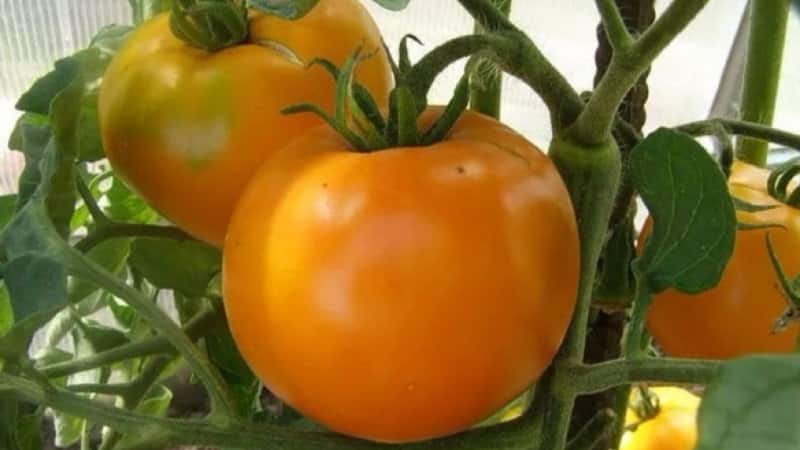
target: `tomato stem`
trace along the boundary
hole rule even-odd
[[[246,40],[249,34],[246,2],[241,0],[206,1],[198,0],[174,0],[170,17],[170,28],[175,36],[191,46],[212,52],[236,45]]]
[[[659,54],[692,20],[706,4],[709,0],[674,0],[657,20],[632,44],[620,47],[614,54],[607,71],[596,88],[592,96],[570,129],[571,136],[578,142],[589,144],[602,142],[609,133],[614,123],[618,109],[624,97]],[[604,18],[613,25],[617,20],[609,18],[610,14],[603,6]]]
[[[63,241],[58,241],[57,246],[52,251],[72,275],[86,280],[90,280],[110,293],[122,299],[138,312],[174,346],[204,385],[208,391],[212,406],[212,414],[221,424],[228,425],[236,420],[236,411],[228,388],[218,371],[213,367],[204,354],[169,316],[152,301],[140,292],[89,259]]]
[[[713,136],[717,134],[717,129],[722,128],[726,133],[753,138],[749,140],[756,140],[770,142],[800,150],[800,135],[753,122],[720,118],[688,123],[677,127],[678,130],[696,137],[701,136]]]
[[[501,102],[503,74],[494,62],[488,59],[480,58],[474,65],[471,71],[471,77],[470,108],[475,111],[499,119],[501,115]],[[512,0],[493,0],[494,6],[507,18],[510,14]],[[480,23],[476,21],[475,32],[480,33],[484,32],[484,28]]]
[[[722,362],[715,360],[671,358],[635,358],[631,359],[619,359],[596,364],[576,364],[564,366],[564,374],[574,380],[573,389],[580,394],[587,394],[601,392],[614,387],[643,382],[663,384],[696,385],[705,385],[714,380]]]
[[[624,354],[626,358],[637,358],[643,356],[644,350],[643,345],[643,341],[645,330],[645,317],[648,309],[652,302],[652,295],[648,288],[645,275],[639,272],[635,271],[636,283],[636,288],[632,311],[629,325],[624,338]]]
[[[594,416],[577,432],[573,439],[570,440],[566,446],[567,450],[593,450],[597,445],[612,429],[617,422],[623,420],[612,410],[607,408],[596,412]]]
[[[147,237],[173,239],[178,241],[195,240],[193,238],[177,227],[146,224],[120,223],[113,223],[99,227],[75,244],[75,249],[83,253],[85,253],[106,240],[117,238],[134,237]]]
[[[162,353],[176,353],[175,349],[164,336],[156,336],[127,344],[81,358],[53,364],[40,368],[39,371],[47,378],[58,378],[131,359],[144,357]],[[206,309],[187,322],[184,331],[193,341],[215,330],[220,321],[224,319],[221,311]]]
[[[750,28],[747,60],[745,69],[741,115],[743,120],[766,125],[772,124],[778,92],[787,25],[790,9],[790,0],[752,0],[750,8]],[[746,137],[739,140],[736,154],[738,158],[751,164],[763,167],[767,164],[768,143],[764,141]]]

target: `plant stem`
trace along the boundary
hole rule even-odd
[[[226,429],[208,421],[161,418],[128,411],[82,397],[54,387],[44,387],[31,380],[0,372],[0,395],[7,394],[15,398],[38,404],[45,405],[74,416],[85,418],[94,423],[106,425],[124,433],[148,434],[158,438],[159,448],[169,448],[180,445],[195,445],[243,449],[322,450],[365,450],[384,449],[407,450],[433,450],[437,449],[460,450],[517,450],[530,449],[530,444],[535,437],[530,417],[490,427],[475,429],[455,436],[423,442],[400,445],[390,445],[352,439],[328,433],[300,431],[281,426],[236,424]]]
[[[772,124],[779,85],[783,53],[786,37],[786,31],[790,8],[790,0],[751,0],[749,44],[744,80],[741,116],[743,120],[766,125]],[[765,141],[743,138],[738,142],[737,157],[746,162],[762,167],[766,166],[768,145]]]
[[[707,384],[713,381],[722,363],[715,360],[687,359],[672,358],[639,358],[635,359],[622,359],[591,365],[582,364],[565,367],[564,371],[574,382],[573,388],[580,393],[592,393],[601,392],[614,387],[641,382],[671,384],[682,384],[686,385]]]
[[[175,347],[206,388],[211,400],[213,418],[222,424],[228,425],[236,418],[236,410],[227,386],[219,373],[208,360],[206,356],[191,340],[175,322],[170,318],[152,301],[141,293],[81,254],[61,240],[59,249],[60,259],[73,275],[95,283],[112,294],[122,299],[136,310]]]
[[[602,142],[609,133],[613,125],[618,108],[626,94],[639,78],[649,67],[652,62],[675,37],[684,29],[706,4],[709,0],[674,0],[661,16],[632,44],[615,52],[607,72],[598,85],[585,108],[570,129],[571,136],[578,142],[589,144]]]
[[[567,445],[567,450],[593,450],[597,445],[610,431],[615,422],[621,420],[613,410],[607,408],[599,411],[577,432],[575,436]]]
[[[193,240],[193,238],[177,227],[146,224],[114,223],[108,225],[100,226],[92,233],[83,238],[75,244],[75,249],[85,254],[94,247],[108,239],[128,237],[144,237],[172,239],[182,241],[189,240]]]
[[[636,358],[641,357],[643,353],[642,342],[645,330],[645,315],[652,301],[652,297],[646,285],[646,279],[644,274],[636,273],[636,288],[632,311],[629,325],[624,338],[624,354],[626,358]]]
[[[800,150],[800,134],[796,134],[751,122],[720,118],[689,123],[677,127],[678,130],[694,136],[715,136],[720,126],[726,132],[730,134],[749,137],[751,142],[754,140],[759,140],[763,142],[771,142]]]
[[[493,34],[503,38],[503,45],[485,49],[490,51],[488,56],[506,72],[521,79],[543,99],[549,110],[553,130],[557,132],[569,125],[577,118],[583,108],[584,104],[579,95],[562,75],[541,52],[534,42],[523,32],[517,28],[488,0],[459,0],[462,6],[487,30],[497,32]]]
[[[471,109],[486,115],[499,119],[501,114],[501,103],[503,75],[494,63],[488,60],[483,59],[478,61],[473,71],[473,75],[478,79],[471,84],[470,104]],[[508,17],[511,9],[512,0],[494,0],[495,5],[502,14]],[[476,21],[475,32],[480,33],[484,31],[483,25]]]
[[[604,28],[609,42],[614,51],[621,51],[627,48],[632,44],[633,40],[625,24],[618,8],[614,0],[596,0],[596,5],[602,19]]]
[[[54,364],[40,368],[39,372],[48,378],[57,378],[97,368],[129,359],[143,357],[163,353],[176,353],[175,349],[164,336],[156,336],[110,349],[103,352],[91,355],[86,357]],[[222,319],[221,314],[214,310],[208,309],[198,314],[187,323],[184,331],[191,340],[195,340],[213,330]]]
[[[534,406],[545,413],[541,440],[555,450],[562,450],[565,445],[576,393],[569,386],[570,381],[559,368],[565,364],[578,364],[583,361],[587,331],[598,261],[606,238],[608,225],[618,185],[621,167],[619,149],[609,134],[603,145],[587,148],[559,135],[551,143],[549,154],[559,171],[568,189],[577,218],[580,241],[580,275],[575,310],[564,341],[551,367],[543,378],[541,389],[537,390]]]
[[[126,389],[120,394],[123,400],[124,407],[130,410],[135,410],[172,360],[172,358],[164,355],[160,355],[155,357],[148,359],[144,367],[138,378],[131,382],[124,385]],[[109,450],[113,449],[122,437],[121,433],[113,429],[109,434],[105,435],[102,444],[98,450]]]

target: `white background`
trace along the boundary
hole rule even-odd
[[[8,135],[18,114],[13,107],[15,100],[35,78],[50,69],[53,60],[86,45],[90,36],[102,25],[112,23],[128,23],[130,16],[126,0],[0,0],[0,193],[14,192],[21,163],[20,155],[6,150]],[[725,61],[747,0],[712,0],[687,31],[668,48],[654,66],[650,78],[647,130],[662,125],[674,125],[707,117]],[[595,33],[598,17],[592,0],[514,0],[512,19],[528,33],[578,91],[590,90],[594,71]],[[472,21],[454,0],[412,0],[409,8],[399,13],[389,12],[365,0],[384,33],[387,42],[393,49],[404,34],[413,32],[426,44],[424,48],[412,45],[412,55],[417,56],[450,38],[472,30]],[[545,149],[550,138],[549,124],[543,104],[525,85],[506,77],[503,101],[504,120]],[[791,19],[780,97],[775,126],[800,132],[800,27],[800,21],[796,12]],[[432,93],[432,102],[445,102],[454,85],[461,67],[453,67],[437,82]],[[668,2],[659,0],[657,7],[662,10]]]

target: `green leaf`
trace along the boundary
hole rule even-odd
[[[16,209],[16,205],[18,198],[17,194],[6,195],[0,196],[0,230],[2,230],[8,223],[11,219]]]
[[[24,153],[25,165],[18,181],[18,191],[17,210],[21,209],[27,202],[33,194],[41,181],[41,176],[39,164],[44,156],[47,146],[51,139],[52,135],[47,121],[42,122],[38,117],[30,115],[23,115],[18,122],[16,128],[16,137],[10,144],[12,148]]]
[[[264,13],[274,15],[286,19],[294,20],[302,17],[312,10],[316,5],[319,0],[249,0],[249,6],[254,9]]]
[[[0,447],[4,450],[40,450],[44,448],[42,436],[43,425],[42,422],[42,416],[39,412],[35,412],[27,414],[19,410],[19,404],[16,400],[0,398]]]
[[[386,9],[394,11],[399,11],[404,9],[409,5],[410,0],[372,0],[381,6]]]
[[[147,203],[147,202],[135,193],[117,176],[113,176],[111,180],[111,188],[104,194],[109,203],[104,212],[113,220],[123,222],[146,223],[151,223],[157,220],[159,216]]]
[[[121,274],[126,266],[126,262],[129,254],[132,241],[131,239],[114,239],[101,242],[87,253],[87,257],[111,273],[116,274]],[[94,294],[100,295],[99,289],[95,283],[78,278],[71,278],[68,291],[68,298],[70,303],[74,304]]]
[[[68,447],[76,443],[80,440],[85,420],[81,418],[65,414],[57,410],[52,410],[52,414],[55,434],[54,442],[57,447]]]
[[[13,314],[17,321],[21,321],[38,312],[54,307],[63,307],[67,305],[66,271],[63,266],[57,261],[47,257],[29,254],[12,260],[5,267],[5,282],[12,302]]]
[[[11,328],[14,322],[14,317],[9,294],[4,282],[0,279],[0,336],[4,336]]]
[[[632,149],[630,165],[632,179],[654,221],[653,231],[641,257],[634,263],[637,271],[645,276],[650,292],[655,293],[671,287],[686,293],[696,293],[709,289],[717,284],[733,251],[737,223],[734,208],[723,173],[703,147],[687,135],[661,127]]]
[[[800,446],[800,428],[797,421],[800,416],[800,355],[775,356],[771,355],[758,355],[732,361],[722,367],[714,382],[706,389],[699,413],[699,438],[696,450],[748,450],[757,449],[780,450],[797,450]]]
[[[219,250],[198,241],[187,241],[181,242],[169,239],[139,238],[133,244],[128,263],[152,283],[156,287],[164,289],[173,289],[189,296],[202,296],[206,293],[210,281],[221,269],[221,256]]]
[[[159,384],[152,387],[146,397],[133,409],[138,413],[150,416],[161,417],[165,416],[168,411],[174,394],[163,385]],[[114,448],[122,449],[123,450],[128,449],[163,448],[163,436],[148,429],[144,429],[140,432],[136,433],[127,433]]]
[[[261,388],[261,384],[242,357],[237,348],[228,328],[219,327],[218,331],[210,334],[205,338],[208,355],[211,362],[217,367],[231,389],[240,412],[244,417],[249,417],[255,414],[259,409],[257,399]]]
[[[44,115],[50,114],[50,105],[54,98],[71,84],[79,74],[80,68],[80,62],[73,57],[69,57],[58,60],[54,63],[55,69],[35,81],[31,88],[24,92],[16,104],[16,108],[22,111]]]

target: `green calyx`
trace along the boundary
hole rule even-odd
[[[174,35],[189,45],[198,48],[211,52],[239,44],[247,39],[249,33],[246,4],[244,0],[174,0],[170,17],[170,26]]]
[[[419,42],[415,37],[409,35],[402,39],[400,46],[400,62],[391,61],[396,86],[390,93],[388,115],[384,116],[375,99],[367,89],[354,80],[354,74],[358,64],[371,55],[363,55],[360,48],[339,68],[329,60],[317,59],[311,62],[324,68],[330,73],[336,82],[335,110],[332,115],[315,104],[307,103],[293,105],[283,110],[283,114],[313,113],[319,116],[345,139],[356,152],[370,152],[389,148],[415,146],[429,146],[444,139],[469,104],[469,76],[463,76],[456,87],[454,95],[437,120],[427,130],[419,130],[418,119],[427,106],[424,98],[417,98],[409,84],[408,75],[414,69],[408,56],[407,41],[411,39]]]
[[[800,172],[800,158],[794,158],[776,167],[770,174],[767,184],[768,193],[777,200],[795,208],[800,208],[800,187],[796,186],[790,186],[791,182]]]

